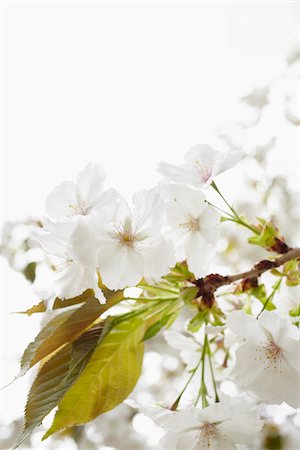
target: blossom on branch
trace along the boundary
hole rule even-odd
[[[48,254],[56,275],[52,288],[53,294],[61,299],[67,299],[75,297],[79,295],[89,288],[94,290],[95,295],[101,303],[105,303],[105,298],[101,290],[98,285],[98,275],[95,269],[86,266],[80,263],[74,253],[71,244],[71,236],[75,227],[75,223],[53,223],[47,220],[44,227],[36,232],[36,237],[44,251]]]
[[[275,312],[265,311],[256,319],[242,311],[234,311],[228,316],[227,323],[228,327],[237,335],[244,339],[244,343],[236,350],[236,362],[231,375],[240,388],[251,391],[258,395],[261,401],[276,404],[284,402],[295,408],[300,407],[300,351],[299,332],[295,326],[291,325],[289,321],[278,316]]]
[[[164,207],[162,198],[156,190],[146,190],[136,193],[133,199],[134,208],[132,212],[125,200],[120,200],[111,214],[95,215],[90,224],[80,223],[73,234],[73,245],[74,251],[80,261],[87,266],[99,269],[103,283],[110,289],[120,289],[138,284],[142,277],[158,278],[168,273],[170,269],[175,263],[172,243],[166,240],[161,233],[164,217]]]
[[[170,181],[190,185],[199,188],[207,188],[213,181],[215,176],[235,166],[239,162],[243,155],[243,151],[237,151],[219,152],[213,149],[210,145],[204,144],[199,144],[186,152],[185,157],[185,163],[177,166],[167,163],[161,162],[158,167],[158,172],[168,179]]]
[[[89,163],[79,174],[77,178],[77,183],[69,181],[65,181],[52,190],[46,200],[46,213],[49,218],[54,221],[69,221],[73,219],[80,219],[95,213],[100,213],[106,209],[110,209],[114,202],[118,199],[119,195],[113,188],[103,192],[103,185],[105,177],[102,167],[98,164]]]
[[[183,409],[176,412],[154,408],[140,408],[143,413],[150,416],[155,423],[166,430],[166,434],[162,437],[161,442],[162,447],[166,449],[183,450],[220,450],[224,449],[229,450],[236,450],[236,444],[250,444],[258,434],[262,426],[262,422],[259,420],[257,412],[253,405],[246,397],[240,398],[229,398],[225,397],[218,403],[213,404],[204,409],[195,408]]]
[[[211,207],[206,203],[204,195],[199,191],[195,189],[181,185],[175,184],[168,187],[168,198],[166,203],[167,221],[169,228],[169,234],[174,243],[177,261],[187,260],[190,271],[194,273],[196,277],[201,277],[205,275],[209,269],[209,265],[215,253],[215,247],[218,237],[218,225],[220,221],[220,215]]]

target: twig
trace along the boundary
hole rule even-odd
[[[222,286],[229,285],[240,280],[255,280],[268,270],[280,267],[285,263],[291,260],[300,258],[300,248],[295,248],[288,251],[281,256],[273,260],[262,260],[255,264],[253,268],[248,271],[233,275],[223,276],[219,274],[212,274],[194,281],[194,284],[199,287],[199,291],[198,295],[202,297],[202,301],[209,307],[211,307],[214,301],[214,294],[217,289]]]

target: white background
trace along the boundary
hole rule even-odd
[[[285,54],[297,35],[297,2],[150,2],[35,1],[1,1],[2,59],[2,204],[4,221],[43,215],[45,198],[51,189],[62,180],[73,179],[89,160],[100,161],[107,172],[107,182],[129,197],[135,189],[153,186],[159,178],[155,171],[158,161],[181,162],[185,150],[199,142],[210,142],[222,148],[215,136],[216,130],[235,120],[237,99],[256,86],[262,86],[277,77],[285,68]],[[38,319],[15,316],[10,313],[27,307],[36,302],[29,285],[21,276],[11,271],[4,262],[2,270],[2,356],[5,362],[2,384],[9,381],[17,371],[17,357],[38,329]],[[8,423],[22,412],[26,388],[25,381],[21,380],[4,392],[1,420]],[[295,178],[294,155],[297,135],[292,134],[287,148],[278,148],[272,162],[274,171],[282,171]],[[225,180],[233,195],[236,190],[235,168]]]

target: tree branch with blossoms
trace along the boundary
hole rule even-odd
[[[183,354],[187,378],[174,403],[150,408],[143,405],[137,407],[166,431],[161,443],[162,447],[178,449],[189,443],[189,449],[236,449],[238,445],[247,445],[258,436],[263,424],[258,407],[263,403],[279,404],[285,402],[293,408],[300,406],[300,393],[293,388],[300,373],[299,302],[289,308],[287,316],[282,316],[276,299],[284,286],[295,290],[300,284],[300,249],[289,247],[273,221],[260,218],[253,224],[227,201],[215,181],[216,176],[237,164],[243,156],[241,151],[218,152],[208,145],[200,144],[186,152],[184,163],[178,166],[162,162],[157,169],[166,180],[152,189],[135,192],[131,205],[114,189],[104,189],[104,174],[100,165],[89,163],[79,175],[76,182],[64,181],[52,191],[46,201],[46,217],[31,233],[44,253],[53,280],[44,291],[41,301],[22,313],[29,316],[46,312],[50,320],[23,352],[19,377],[39,363],[39,370],[29,393],[25,411],[24,430],[16,443],[15,448],[39,426],[45,417],[56,407],[55,419],[43,439],[65,429],[84,424],[119,405],[130,395],[141,375],[145,343],[164,329],[164,335],[169,344]],[[247,242],[274,254],[273,258],[260,260],[249,271],[227,276],[209,272],[216,257],[216,245],[223,222],[233,223],[252,232]],[[205,197],[210,187],[219,195],[225,205],[226,211],[214,205]],[[231,380],[239,394],[229,399],[222,390],[224,380]],[[182,335],[172,327],[183,316],[189,316]],[[267,271],[274,283],[271,288],[260,279]],[[138,293],[134,298],[126,288],[138,288]],[[229,290],[219,296],[215,291],[227,286]]]

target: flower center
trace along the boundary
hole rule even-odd
[[[199,161],[195,161],[196,165],[197,171],[203,181],[208,181],[212,174],[208,167]]]
[[[281,359],[282,353],[282,351],[280,347],[273,342],[271,342],[265,346],[265,350],[267,359],[273,362],[275,362],[279,360],[277,359]]]
[[[76,203],[74,204],[69,204],[70,211],[70,215],[72,216],[79,215],[87,215],[87,210],[88,210],[87,206],[83,200],[81,198],[79,194],[77,194],[76,197]]]
[[[114,229],[113,234],[113,238],[117,240],[121,245],[129,247],[133,247],[137,239],[135,235],[130,226],[126,225],[127,226],[115,226]]]
[[[195,217],[190,216],[186,219],[188,220],[184,223],[179,225],[180,227],[188,230],[189,231],[199,231],[200,229],[200,225],[199,220],[194,218]]]
[[[205,423],[201,428],[201,433],[199,438],[199,442],[203,448],[206,447],[209,449],[210,447],[214,447],[216,443],[218,443],[217,444],[222,442],[222,434],[215,424],[209,423]]]

